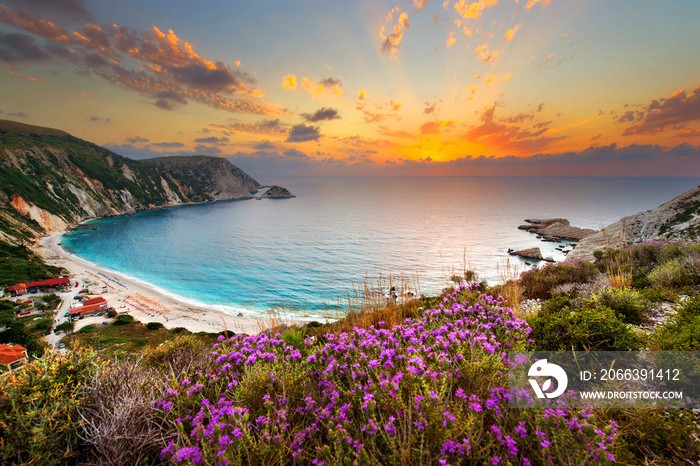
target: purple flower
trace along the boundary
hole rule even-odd
[[[190,460],[193,464],[197,464],[202,462],[202,458],[200,449],[195,446],[191,447],[184,447],[177,450],[172,458],[176,462],[180,462]]]

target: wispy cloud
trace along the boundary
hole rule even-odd
[[[237,122],[227,125],[222,125],[209,123],[208,126],[226,132],[235,132],[255,134],[266,135],[280,135],[285,134],[288,132],[286,125],[282,124],[279,119],[266,119],[255,123]]]
[[[495,104],[481,113],[481,125],[475,127],[468,131],[466,135],[468,139],[479,140],[485,142],[489,145],[520,153],[533,153],[544,149],[552,142],[563,137],[546,136],[545,133],[549,130],[548,121],[530,129],[523,128],[522,122],[531,119],[523,114],[513,117],[512,122],[517,124],[504,125],[495,121],[495,112],[497,105]]]
[[[379,35],[383,40],[381,47],[382,52],[386,54],[393,54],[399,51],[403,37],[403,30],[410,27],[407,12],[400,12],[397,22],[393,26],[392,32],[386,36],[385,31],[385,26],[382,26]],[[396,10],[392,10],[392,12],[389,16],[389,21],[393,20],[393,12]]]
[[[160,142],[158,143],[152,143],[151,145],[155,147],[164,148],[178,148],[186,146],[183,143],[179,142]]]
[[[504,40],[508,41],[512,41],[513,38],[518,29],[519,29],[520,25],[517,25],[513,28],[508,30],[504,35]]]
[[[638,119],[642,121],[638,124],[627,127],[623,132],[623,135],[647,135],[664,131],[669,127],[676,129],[684,129],[678,125],[700,120],[700,87],[699,87],[689,94],[684,91],[679,91],[674,93],[670,97],[652,101],[646,108],[633,114]],[[626,117],[633,112],[627,110],[619,121],[623,122],[628,121],[635,121]]]
[[[23,12],[29,14],[35,14],[39,12],[68,19],[87,20],[93,15],[86,9],[84,0],[6,0],[3,2]]]
[[[404,130],[392,130],[385,126],[380,125],[378,131],[381,134],[385,136],[406,139],[415,139],[416,136]]]
[[[45,60],[52,56],[37,45],[35,38],[29,35],[20,33],[10,33],[8,34],[0,32],[0,60],[7,63],[19,63]]]
[[[541,3],[542,6],[547,5],[550,3],[550,0],[529,0],[526,5],[526,10],[530,10],[535,4],[540,3]]]

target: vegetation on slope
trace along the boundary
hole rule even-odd
[[[65,271],[61,268],[52,266],[46,264],[26,246],[16,245],[12,245],[0,241],[0,260],[3,264],[0,268],[0,287],[4,287],[14,285],[18,283],[27,283],[60,276]]]

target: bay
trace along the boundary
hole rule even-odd
[[[297,198],[234,201],[175,207],[94,221],[91,228],[64,235],[62,247],[81,258],[143,281],[169,293],[214,306],[231,313],[244,312],[264,313],[271,308],[282,308],[311,318],[342,310],[352,289],[400,275],[415,293],[434,294],[446,286],[449,275],[475,269],[480,278],[495,284],[508,265],[524,270],[525,262],[507,255],[507,248],[520,249],[539,246],[544,255],[564,260],[555,243],[543,243],[529,233],[516,229],[527,218],[564,217],[577,227],[599,229],[628,215],[654,208],[700,183],[699,178],[435,177],[285,177],[258,181],[287,187]]]

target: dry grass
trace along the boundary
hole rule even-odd
[[[516,265],[511,263],[510,258],[508,258],[503,265],[497,265],[497,273],[499,277],[499,284],[501,287],[500,295],[507,300],[510,306],[514,311],[517,317],[521,317],[522,312],[521,311],[520,305],[522,298],[519,281],[520,271]]]
[[[77,408],[82,421],[81,438],[93,447],[98,465],[119,465],[140,464],[144,459],[157,457],[160,451],[168,445],[169,441],[175,438],[177,431],[172,423],[166,420],[163,410],[156,405],[160,401],[166,399],[167,381],[157,373],[144,368],[136,361],[114,361],[106,371],[97,372],[84,386],[85,401]]]
[[[410,281],[403,275],[387,277],[380,276],[376,283],[365,282],[359,286],[354,284],[352,292],[348,292],[347,299],[347,314],[341,319],[327,326],[327,330],[333,333],[350,332],[355,327],[366,328],[380,325],[384,328],[390,328],[403,322],[408,318],[412,318],[421,314],[422,310],[420,298],[419,283],[417,279]]]
[[[630,288],[632,280],[632,275],[631,271],[625,270],[615,270],[609,267],[607,271],[608,279],[609,283],[612,288],[619,289]]]

